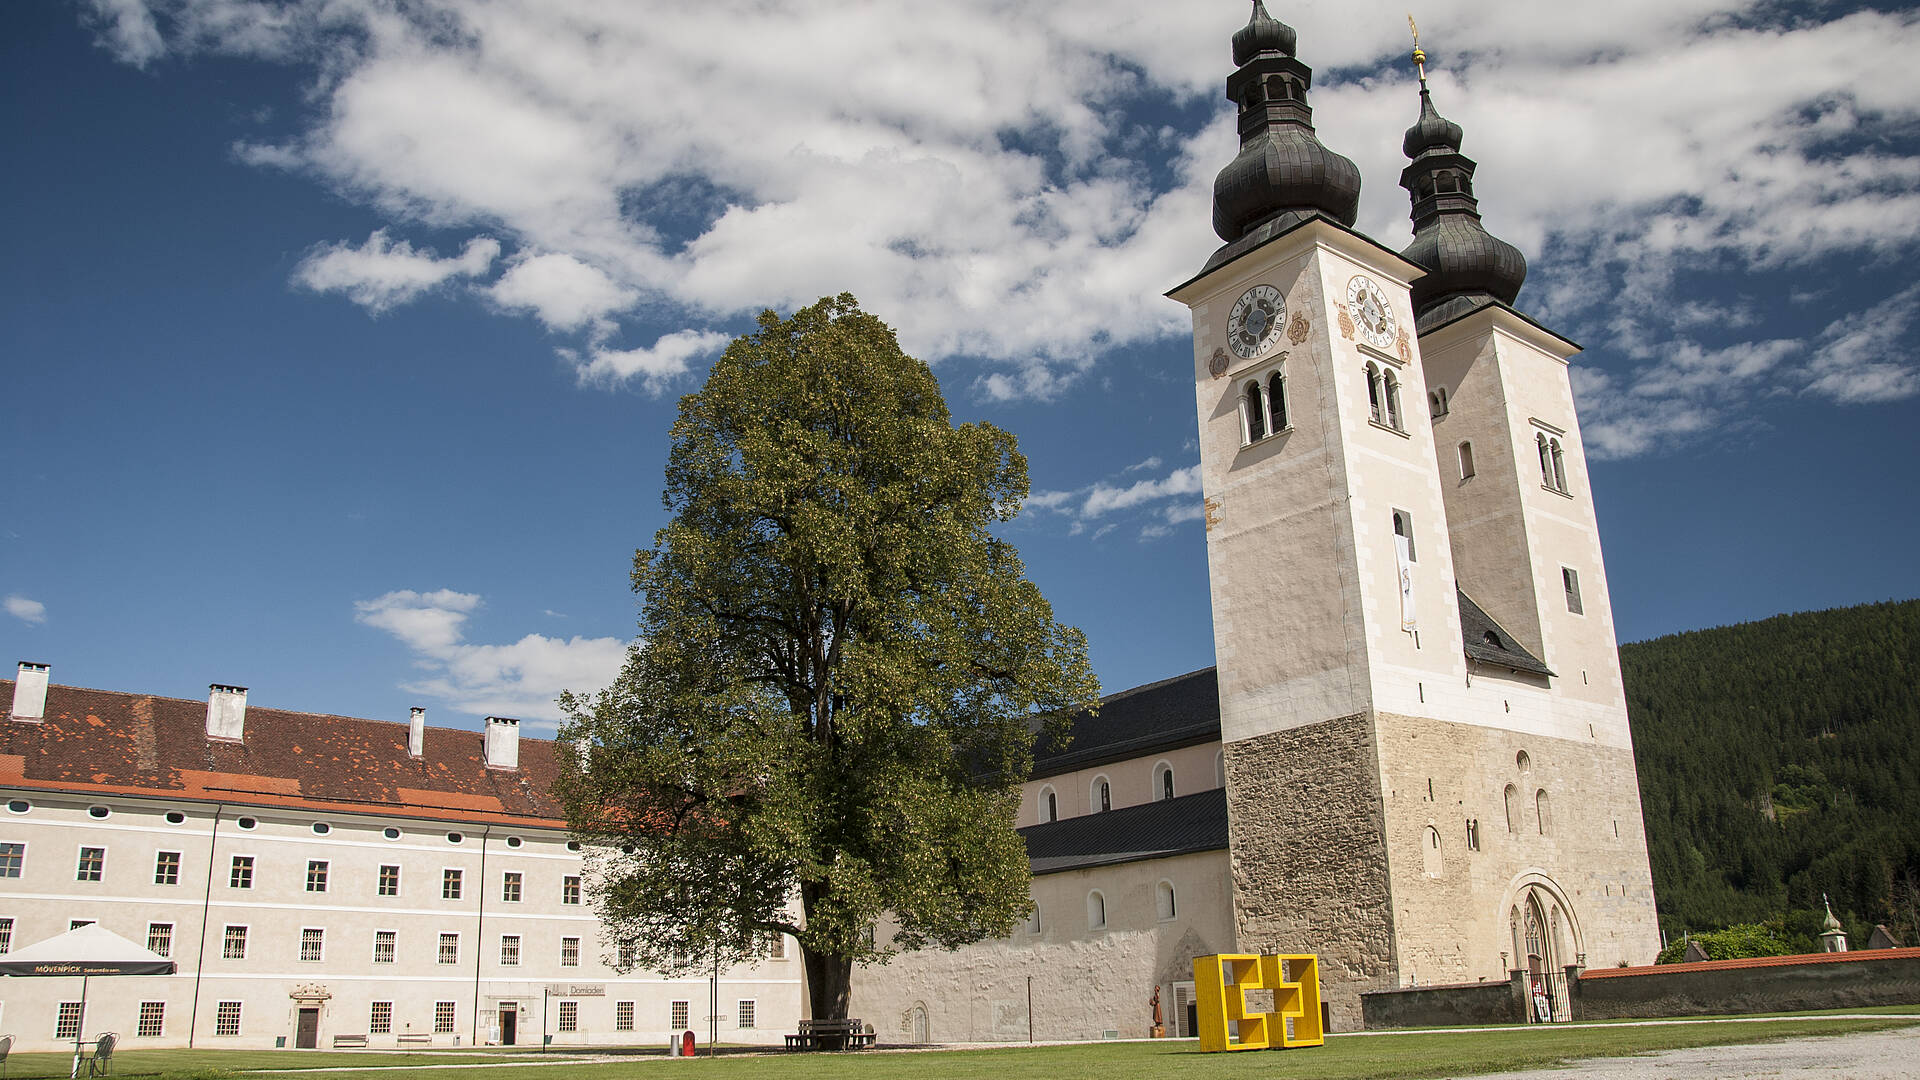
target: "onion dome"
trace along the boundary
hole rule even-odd
[[[1312,70],[1294,57],[1296,31],[1268,15],[1261,0],[1255,0],[1250,22],[1233,36],[1233,54],[1238,69],[1227,80],[1228,97],[1238,105],[1241,148],[1234,161],[1218,174],[1214,188],[1214,228],[1229,247],[1258,230],[1265,236],[1312,216],[1325,216],[1351,228],[1357,215],[1361,176],[1352,161],[1323,147],[1315,134],[1307,99]],[[1217,265],[1239,252],[1222,249],[1208,265]]]
[[[1476,164],[1459,152],[1463,136],[1460,126],[1441,117],[1434,106],[1421,66],[1421,113],[1403,139],[1403,149],[1411,161],[1399,180],[1411,197],[1414,240],[1402,255],[1429,272],[1411,285],[1417,328],[1431,327],[1491,302],[1512,305],[1526,277],[1526,261],[1520,250],[1485,231],[1471,186]],[[1416,48],[1415,62],[1423,65],[1425,55]]]

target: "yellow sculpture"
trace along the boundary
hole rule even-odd
[[[1317,956],[1309,954],[1218,954],[1194,958],[1197,1018],[1201,1051],[1207,1052],[1324,1045]]]

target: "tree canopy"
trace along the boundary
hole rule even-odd
[[[1013,821],[1040,716],[1091,703],[1099,696],[1080,631],[1058,624],[1013,547],[991,531],[1015,515],[1028,491],[1026,464],[1010,434],[986,423],[954,424],[932,371],[900,349],[891,329],[843,293],[782,318],[769,311],[717,361],[702,391],[683,397],[673,430],[663,499],[673,518],[636,557],[631,585],[643,598],[640,639],[613,685],[592,697],[563,697],[570,764],[558,789],[576,835],[593,842],[589,863],[600,914],[625,964],[671,970],[696,962],[746,960],[773,934],[792,934],[804,952],[814,1017],[845,1017],[851,965],[926,945],[949,947],[1008,933],[1030,908],[1028,860]],[[882,917],[897,929],[884,941],[873,934]]]

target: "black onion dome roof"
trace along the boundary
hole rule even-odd
[[[1430,272],[1412,284],[1412,298],[1416,312],[1422,312],[1452,296],[1486,294],[1509,305],[1514,303],[1528,273],[1526,259],[1519,249],[1487,232],[1476,217],[1464,215],[1445,215],[1419,231],[1402,256]]]
[[[1463,138],[1463,130],[1459,125],[1440,116],[1433,105],[1430,94],[1423,85],[1421,92],[1421,113],[1415,124],[1406,131],[1403,141],[1403,152],[1407,158],[1416,158],[1425,150],[1437,148],[1456,151],[1460,149]]]
[[[1242,66],[1261,52],[1276,51],[1289,56],[1294,55],[1297,41],[1297,33],[1293,28],[1271,17],[1260,0],[1255,0],[1253,13],[1249,23],[1232,36],[1233,59],[1236,66]]]
[[[1244,142],[1239,155],[1217,176],[1214,187],[1214,222],[1216,234],[1230,243],[1267,218],[1284,211],[1306,212],[1319,211],[1350,227],[1356,222],[1361,182],[1359,170],[1351,160],[1321,145],[1311,129],[1287,125]]]

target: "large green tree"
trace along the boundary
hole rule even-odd
[[[597,908],[626,965],[672,970],[751,957],[776,932],[799,940],[815,1018],[846,1017],[852,966],[925,945],[950,947],[1007,933],[1028,910],[1028,863],[1013,821],[1040,716],[1091,702],[1098,694],[1080,631],[1058,624],[1011,546],[991,530],[1015,516],[1028,490],[1025,461],[1010,434],[985,423],[954,425],[932,372],[900,349],[890,328],[842,294],[782,318],[763,312],[758,331],[732,342],[700,392],[683,397],[672,435],[664,499],[673,519],[636,558],[632,587],[644,596],[640,639],[615,683],[597,696],[564,698],[568,768],[558,789],[576,835],[589,842]],[[897,929],[882,940],[873,931],[883,918]]]

